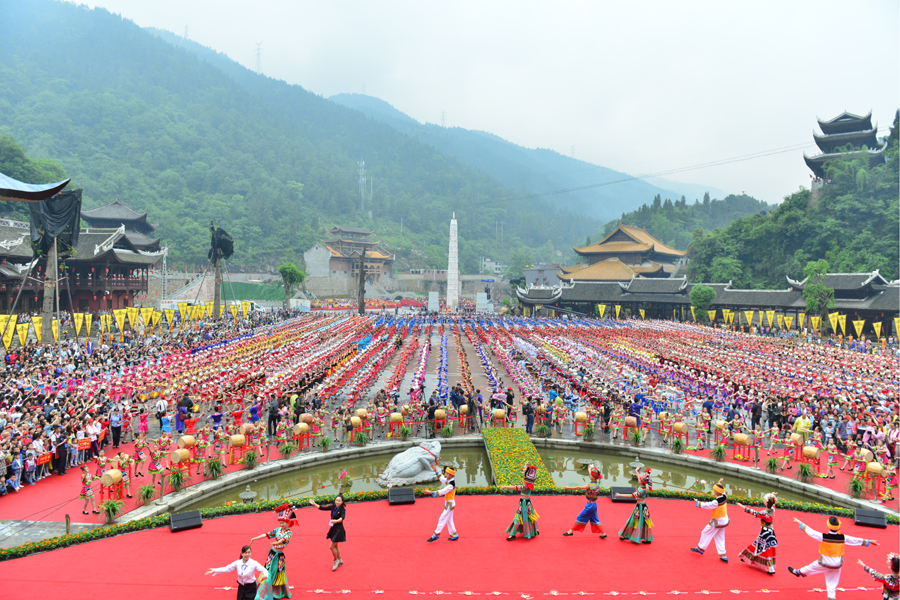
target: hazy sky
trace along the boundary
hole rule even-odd
[[[325,97],[344,92],[366,93],[383,99],[418,120],[439,123],[445,110],[447,125],[487,131],[524,146],[550,148],[590,162],[633,174],[655,173],[792,147],[796,149],[757,159],[668,175],[669,179],[702,184],[775,202],[810,180],[801,152],[817,153],[812,138],[817,116],[828,120],[844,110],[860,114],[870,111],[886,135],[900,101],[900,15],[897,1],[657,2],[410,1],[178,0],[78,0],[120,14],[140,24],[180,33],[249,67],[256,67],[256,43],[261,41],[261,69],[266,75],[300,85]]]

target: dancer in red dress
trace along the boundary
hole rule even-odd
[[[740,560],[764,568],[770,574],[775,574],[775,569],[777,540],[773,528],[774,513],[778,494],[773,492],[764,496],[765,509],[757,511],[739,503],[735,503],[746,512],[760,519],[761,529],[756,539],[740,553]]]

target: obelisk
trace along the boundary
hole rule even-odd
[[[454,212],[450,223],[449,240],[448,266],[447,283],[447,292],[446,305],[452,311],[456,311],[459,303],[459,283],[458,250],[457,223]]]

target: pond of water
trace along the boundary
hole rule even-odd
[[[257,500],[280,500],[312,495],[381,490],[375,478],[387,465],[394,453],[386,453],[267,477],[251,483],[251,489],[258,493]],[[602,486],[633,486],[631,462],[636,459],[625,456],[607,455],[597,452],[552,450],[539,449],[539,453],[557,485],[564,486],[584,485],[587,481],[587,473],[582,461],[590,460],[596,463],[603,474]],[[709,492],[719,476],[711,470],[696,470],[645,460],[645,466],[653,469],[654,489],[687,490],[691,489]],[[491,469],[485,448],[446,448],[441,455],[441,460],[455,463],[459,467],[456,478],[459,486],[485,486],[491,483]],[[778,491],[780,499],[802,501],[817,501],[791,492],[775,489],[751,480],[729,477],[726,482],[727,494],[739,496],[758,496],[771,491]],[[220,506],[228,502],[240,502],[239,494],[245,490],[245,485],[215,494],[184,509],[188,510]]]

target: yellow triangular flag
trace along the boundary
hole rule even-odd
[[[695,321],[696,323],[695,307],[691,305],[690,309],[693,321]]]
[[[116,323],[120,331],[124,330],[125,321],[127,310],[125,309],[113,309],[113,315],[115,318]],[[107,331],[111,331],[109,328],[111,325],[109,318],[109,315],[107,315]]]
[[[236,321],[238,317],[237,318],[239,308],[237,304],[231,304],[229,307],[231,313],[234,320]]]
[[[169,326],[170,330],[173,326],[174,322],[175,309],[166,309],[163,311],[166,317],[166,320]]]
[[[75,328],[76,337],[80,336],[80,331],[83,324],[84,318],[84,313],[73,313],[73,320]]]
[[[93,318],[91,313],[86,313],[85,316],[86,333],[86,337],[90,337],[90,334],[92,322],[92,318]]]
[[[798,328],[802,329],[803,328],[805,323],[806,313],[802,312],[798,314]]]
[[[645,309],[639,309],[639,312],[642,319],[646,318],[645,317]]]
[[[140,312],[144,322],[145,328],[148,328],[152,326],[152,319],[155,308],[151,307],[144,307],[140,309]]]
[[[133,306],[125,308],[126,312],[131,329],[135,330],[138,324],[138,317],[140,313],[138,308]],[[120,330],[122,327],[120,324]]]
[[[59,339],[59,324],[58,320],[54,319],[51,324],[51,328],[54,339],[54,341],[58,343]]]
[[[214,302],[210,301],[204,303],[205,313],[207,316],[212,317],[214,305]]]
[[[3,315],[3,317],[7,317],[7,321],[3,325],[3,331],[2,340],[7,351],[8,351],[16,331],[16,325],[17,315]]]
[[[838,318],[838,322],[840,326],[842,333],[842,335],[846,335],[846,326],[847,316],[845,315],[839,315]]]
[[[598,311],[601,319],[604,318],[606,308],[606,304],[601,304],[599,305],[598,306]]]
[[[615,305],[616,320],[617,318],[618,320],[620,313],[621,309],[621,305]]]
[[[17,331],[20,344],[23,348],[25,346],[28,334],[30,323],[25,323],[16,325],[16,329]]]
[[[835,312],[828,315],[829,321],[831,325],[832,331],[835,335],[837,332],[839,313]]]
[[[874,322],[873,323],[873,329],[875,330],[877,338],[880,339],[881,337],[881,331],[882,323],[878,321]]]
[[[32,324],[33,324],[37,341],[40,345],[42,342],[42,321],[43,317],[32,317]]]
[[[218,318],[221,319],[225,309],[225,305],[221,304],[219,306],[219,313]]]
[[[778,313],[777,317],[778,325],[779,329],[784,329],[784,315]]]
[[[747,320],[747,325],[752,325],[754,311],[750,310],[751,311],[744,311],[744,314]]]
[[[853,321],[854,328],[856,332],[858,338],[861,337],[863,328],[865,323],[864,319],[860,320],[857,320]]]
[[[188,302],[178,302],[177,304],[180,315],[183,322],[187,319],[188,306]]]
[[[810,324],[812,329],[818,331],[820,330],[821,317],[819,316],[811,316],[810,319]]]
[[[710,310],[706,312],[711,323],[715,323],[716,317],[716,310]]]
[[[785,328],[789,330],[791,329],[792,321],[793,323],[794,317],[792,316],[785,316],[784,318]]]
[[[774,326],[775,316],[775,310],[770,310],[765,312],[769,322],[769,327],[773,327]]]

